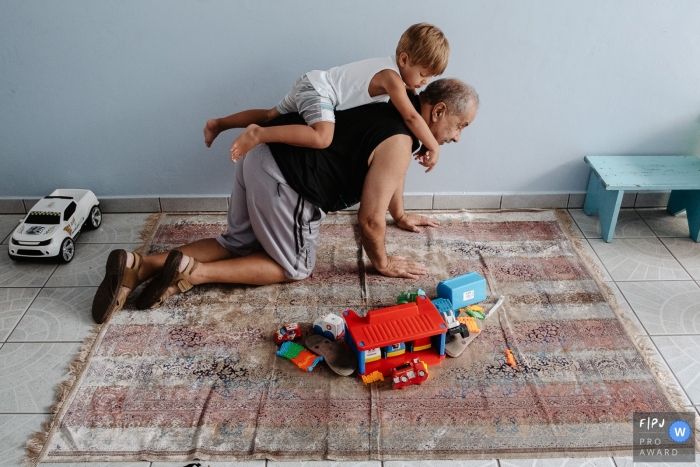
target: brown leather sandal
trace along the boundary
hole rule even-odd
[[[191,256],[185,269],[181,273],[179,269],[183,254],[180,250],[172,250],[165,261],[161,275],[155,278],[143,291],[136,301],[137,308],[142,310],[152,308],[159,306],[169,297],[174,294],[168,290],[172,286],[176,286],[182,293],[190,290],[193,286],[189,281],[190,276],[199,263]]]
[[[105,277],[99,286],[93,300],[92,307],[92,315],[95,322],[101,324],[107,320],[111,315],[123,307],[129,294],[143,282],[138,279],[138,273],[142,263],[142,256],[134,252],[134,262],[131,268],[126,266],[128,255],[126,251],[122,249],[118,249],[110,252],[106,265]],[[125,286],[128,290],[124,289]]]

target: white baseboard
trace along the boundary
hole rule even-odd
[[[440,193],[408,192],[404,194],[404,207],[409,210],[481,209],[561,208],[582,208],[586,193],[476,193],[458,192]],[[167,212],[223,212],[227,210],[229,196],[189,197],[111,197],[99,198],[104,213]],[[623,198],[622,208],[641,207],[647,208],[665,207],[668,201],[669,192],[644,192],[642,193],[626,193]],[[35,204],[38,198],[7,197],[0,199],[0,214],[24,214]],[[348,209],[355,210],[359,209],[359,204]]]

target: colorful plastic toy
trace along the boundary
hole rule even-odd
[[[293,341],[302,337],[301,330],[297,323],[291,323],[284,326],[278,330],[274,334],[274,339],[277,345],[281,345],[284,341]]]
[[[514,356],[511,350],[507,348],[505,352],[506,356],[506,363],[512,367],[517,369],[517,364]]]
[[[378,381],[384,381],[384,377],[382,373],[378,371],[373,372],[366,375],[361,375],[361,377],[365,385]]]
[[[374,348],[376,349],[371,349],[364,352],[364,359],[365,363],[368,363],[380,360],[382,357],[383,359],[382,353],[380,348]]]
[[[282,342],[281,348],[275,353],[279,356],[288,359],[298,367],[303,370],[311,372],[319,362],[323,361],[323,357],[315,355],[300,345],[290,341]]]
[[[385,358],[395,357],[404,354],[406,351],[406,345],[403,343],[394,344],[386,347],[384,349],[385,354]]]
[[[405,364],[395,368],[391,371],[392,385],[392,389],[400,389],[413,384],[422,384],[428,377],[428,366],[418,358],[414,358],[413,360]]]
[[[462,308],[469,305],[482,301],[486,299],[486,281],[482,276],[475,272],[470,273],[440,282],[437,287],[438,297],[450,300],[454,309]]]
[[[486,315],[482,312],[473,310],[468,307],[463,307],[465,308],[461,308],[457,311],[464,313],[473,318],[484,320]]]
[[[407,291],[400,294],[397,298],[397,304],[407,304],[405,303],[415,302],[418,296],[426,296],[425,292],[422,289],[418,288],[416,289],[411,289]]]
[[[344,319],[332,313],[324,315],[314,321],[314,332],[317,334],[322,335],[330,340],[334,340],[342,338],[344,334],[345,326]]]
[[[505,296],[501,295],[496,303],[489,311],[485,316],[485,318],[487,318],[493,313],[502,305],[505,300]]]
[[[97,198],[91,190],[66,189],[58,189],[36,203],[11,235],[7,251],[11,260],[20,260],[26,258],[57,258],[60,262],[67,263],[73,259],[75,252],[75,241],[83,229],[96,229],[101,225],[102,215]]]
[[[370,311],[363,317],[358,316],[353,310],[348,310],[343,313],[346,325],[345,340],[356,355],[358,362],[357,374],[362,376],[379,370],[384,376],[389,376],[394,368],[417,358],[430,365],[440,363],[445,357],[445,345],[448,325],[428,297],[419,295],[414,302]],[[400,343],[405,344],[405,351],[395,357],[385,354],[377,358],[376,350]]]
[[[457,320],[458,321],[466,326],[469,332],[469,335],[475,334],[479,334],[481,331],[475,318],[471,317],[458,317]]]
[[[461,323],[456,319],[453,311],[449,310],[448,312],[443,312],[441,313],[448,327],[447,335],[451,337],[459,334],[463,338],[469,337],[469,331],[466,325]]]
[[[434,305],[440,313],[447,312],[453,310],[453,307],[451,302],[447,299],[442,298],[432,299],[433,306]]]

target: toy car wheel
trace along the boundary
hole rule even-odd
[[[407,377],[402,375],[400,378],[400,381],[405,383],[406,381],[407,383],[408,379]]]
[[[96,205],[97,206],[93,206],[89,214],[88,218],[85,222],[85,227],[92,229],[96,229],[100,227],[102,219],[102,215],[100,207]]]
[[[69,263],[73,259],[75,251],[75,244],[71,238],[66,238],[62,243],[59,251],[58,260],[63,263]]]
[[[419,369],[418,374],[420,377],[424,377],[426,375],[425,371],[421,370],[420,371]]]

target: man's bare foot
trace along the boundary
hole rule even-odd
[[[203,131],[204,132],[205,146],[210,147],[212,143],[221,131],[221,130],[216,119],[211,119],[207,121]]]
[[[260,127],[255,124],[251,124],[234,141],[231,147],[231,160],[235,162],[255,146],[260,143],[259,136]]]

